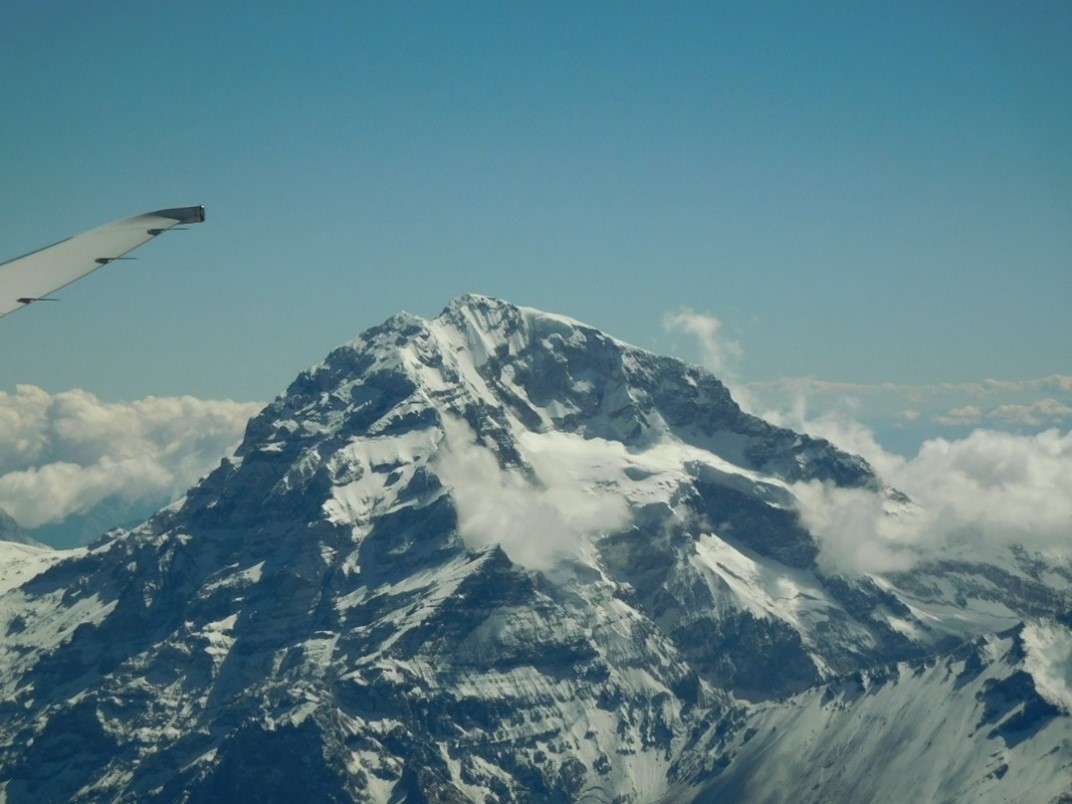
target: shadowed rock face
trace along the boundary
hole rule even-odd
[[[463,297],[432,322],[401,314],[329,354],[249,423],[242,446],[177,504],[138,529],[105,539],[83,554],[56,565],[0,599],[0,771],[7,800],[507,801],[636,800],[698,795],[711,776],[732,771],[753,726],[783,698],[902,661],[932,657],[952,639],[937,617],[925,621],[888,582],[825,575],[816,564],[819,545],[794,514],[792,483],[809,480],[882,491],[865,461],[742,413],[720,381],[701,369],[635,349],[576,322],[481,297]],[[1007,568],[984,576],[977,567],[959,573],[956,594],[1017,607],[1016,584],[1034,616],[1067,607],[1068,594]],[[558,505],[553,527],[570,528],[571,549],[533,565],[514,558],[513,529],[540,540],[532,521]],[[586,498],[624,500],[628,521],[604,528],[575,525],[564,486]],[[980,705],[996,713],[1017,682],[992,670],[993,656],[978,654],[963,683],[979,685]],[[912,601],[945,606],[948,577],[922,574]],[[494,520],[503,537],[473,541],[480,514],[508,505],[515,515]],[[475,454],[495,472],[443,471],[443,454]]]
[[[24,544],[39,545],[21,525],[3,509],[0,509],[0,540]]]

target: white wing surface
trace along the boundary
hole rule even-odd
[[[192,206],[153,211],[110,223],[1,264],[0,269],[0,316],[4,316],[33,302],[47,299],[49,294],[118,258],[161,233],[178,225],[203,222],[205,215],[204,206]]]

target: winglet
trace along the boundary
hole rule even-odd
[[[204,222],[205,218],[205,208],[202,204],[197,206],[183,207],[158,210],[147,214],[151,216],[163,217],[175,220],[180,224],[190,224]]]

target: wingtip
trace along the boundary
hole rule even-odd
[[[203,222],[206,216],[204,204],[195,206],[172,208],[158,210],[149,214],[174,220],[179,224],[190,224]]]

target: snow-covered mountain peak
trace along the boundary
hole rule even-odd
[[[721,382],[704,369],[637,349],[576,321],[480,296],[465,296],[431,320],[400,313],[333,351],[249,422],[242,445],[182,500],[132,532],[116,534],[66,561],[35,563],[0,600],[0,800],[257,800],[651,801],[714,790],[709,781],[739,755],[747,778],[756,769],[751,730],[820,709],[810,724],[834,719],[822,688],[892,664],[906,694],[888,698],[897,707],[918,687],[936,695],[954,682],[936,672],[915,686],[911,663],[945,655],[962,641],[1031,616],[1043,624],[1023,632],[1023,661],[980,654],[979,695],[992,688],[1063,701],[1068,634],[1048,619],[1069,609],[1072,572],[1065,567],[959,565],[905,579],[831,576],[816,561],[820,546],[794,510],[799,481],[882,491],[867,463],[822,442],[743,414]],[[1023,666],[1039,683],[1021,689],[1014,677]],[[1068,732],[1061,719],[1045,735]]]
[[[761,470],[789,480],[816,479],[856,486],[875,486],[875,478],[864,460],[834,450],[828,443],[777,428],[742,412],[721,382],[704,369],[633,347],[572,319],[471,294],[455,300],[437,317],[429,321],[409,314],[398,315],[331,353],[324,363],[304,373],[266,413],[280,421],[291,411],[316,418],[322,427],[346,426],[345,408],[362,407],[358,427],[363,433],[371,423],[364,420],[378,411],[387,417],[374,426],[386,429],[400,412],[434,418],[449,414],[467,420],[482,443],[486,429],[497,443],[505,433],[559,431],[619,441],[637,449],[670,440],[703,449],[746,469]],[[336,414],[320,420],[315,409],[331,408]],[[499,444],[499,457],[508,458],[510,444]],[[257,438],[263,431],[255,426],[250,433]]]
[[[534,308],[519,307],[497,299],[476,294],[469,294],[456,298],[432,323],[433,328],[441,333],[450,328],[463,337],[467,348],[472,354],[475,362],[479,365],[492,355],[506,356],[520,354],[535,341],[554,336],[566,339],[576,338],[582,330],[594,335],[595,330],[574,319],[541,311]],[[458,343],[453,337],[447,335],[448,341]]]

